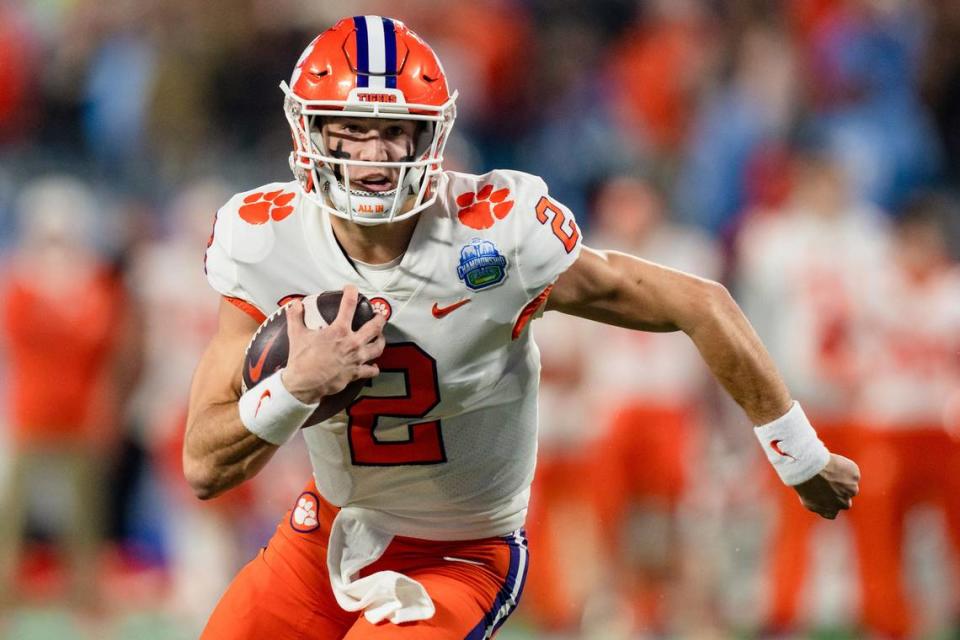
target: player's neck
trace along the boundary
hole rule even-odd
[[[398,222],[375,225],[359,225],[332,215],[330,221],[337,240],[347,255],[352,259],[371,265],[382,264],[392,261],[406,251],[420,215],[416,215]]]

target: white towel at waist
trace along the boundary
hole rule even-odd
[[[374,624],[386,619],[395,624],[431,618],[435,612],[435,606],[425,589],[419,582],[395,571],[380,571],[358,579],[359,572],[380,558],[392,540],[394,536],[371,525],[363,508],[346,507],[341,509],[332,524],[328,547],[327,565],[333,591],[339,605],[346,611],[363,611],[366,619]]]

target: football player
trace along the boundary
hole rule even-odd
[[[709,465],[700,464],[692,454],[713,445],[702,434],[706,416],[709,376],[692,344],[681,336],[631,331],[597,324],[587,378],[592,382],[592,414],[600,432],[590,449],[593,482],[605,490],[592,492],[592,505],[603,536],[604,565],[609,586],[623,602],[618,608],[632,613],[635,634],[683,635],[705,630],[706,607],[696,607],[697,593],[704,592],[704,539],[684,524],[682,513],[697,509],[703,477],[711,475]],[[594,202],[591,244],[638,255],[662,265],[707,278],[719,276],[722,262],[718,248],[702,233],[671,220],[663,197],[651,181],[624,175],[612,177],[599,188]]]
[[[19,194],[17,206],[20,234],[18,248],[5,260],[3,284],[0,288],[0,342],[8,368],[3,389],[9,440],[4,446],[6,464],[0,502],[0,610],[18,602],[18,560],[25,549],[28,519],[42,494],[55,493],[65,499],[55,508],[65,516],[54,520],[57,526],[52,540],[68,571],[69,604],[88,610],[99,607],[98,558],[105,543],[103,498],[109,485],[107,472],[121,435],[120,414],[140,368],[137,314],[131,313],[130,295],[118,270],[93,248],[98,215],[102,210],[90,187],[75,178],[55,175],[32,180]]]
[[[860,291],[887,267],[886,248],[890,233],[883,213],[854,196],[842,166],[834,159],[815,149],[799,150],[793,162],[791,194],[780,209],[747,215],[738,240],[739,263],[736,278],[737,296],[794,394],[814,421],[826,446],[852,452],[858,440],[854,405],[867,376],[856,373],[857,332],[854,328]],[[774,524],[766,553],[769,588],[765,630],[772,634],[801,630],[811,615],[801,607],[806,585],[815,584],[812,557],[820,531],[817,520],[776,488]]]
[[[826,451],[746,320],[723,286],[623,254],[586,249],[571,211],[550,196],[542,179],[510,170],[471,176],[442,170],[443,150],[454,122],[456,93],[450,93],[441,64],[430,47],[399,21],[375,15],[343,19],[308,45],[284,89],[285,111],[293,136],[293,182],[275,183],[235,196],[219,211],[206,257],[208,280],[222,296],[218,331],[195,372],[184,452],[184,473],[199,498],[213,497],[255,475],[303,425],[321,399],[362,378],[370,384],[344,412],[304,430],[314,474],[265,549],[239,573],[210,618],[204,638],[490,638],[517,606],[529,561],[523,526],[535,458],[539,356],[526,325],[546,308],[639,330],[686,332],[710,368],[748,415],[771,462],[808,508],[830,519],[851,505],[860,475],[854,462]],[[244,350],[261,320],[285,303],[291,352],[285,367],[240,393]],[[307,330],[299,297],[318,291],[345,290],[338,320],[323,330]],[[355,332],[350,326],[359,289],[381,313]]]
[[[954,214],[949,199],[932,194],[916,198],[900,211],[884,265],[861,287],[856,324],[858,367],[863,386],[854,411],[860,424],[852,447],[874,480],[863,496],[863,508],[851,522],[859,558],[862,627],[879,637],[914,637],[931,622],[928,603],[913,598],[906,577],[908,566],[904,552],[911,513],[920,506],[932,506],[941,512],[946,542],[953,553],[938,554],[938,563],[956,575],[960,553],[960,446],[958,390],[960,386],[960,340],[960,267],[952,256],[948,245],[950,216]],[[960,593],[954,587],[946,602],[953,622],[960,621]]]

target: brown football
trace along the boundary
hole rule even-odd
[[[254,386],[262,380],[286,365],[289,352],[289,341],[287,333],[286,305],[279,308],[260,325],[247,347],[244,358],[242,375],[244,391]],[[329,325],[336,319],[343,291],[329,291],[304,297],[304,322],[308,328],[316,330]],[[357,397],[367,381],[357,380],[347,385],[342,391],[322,399],[318,407],[305,423],[304,427],[315,425],[343,410]],[[375,316],[374,311],[368,299],[360,293],[352,324],[354,332]]]

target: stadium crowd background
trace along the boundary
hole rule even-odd
[[[208,504],[195,501],[179,474],[179,446],[192,367],[215,325],[216,297],[203,278],[203,251],[215,211],[230,193],[288,177],[289,137],[278,86],[312,37],[345,15],[371,13],[401,18],[436,48],[460,99],[446,167],[478,172],[505,166],[542,175],[555,196],[574,210],[591,246],[621,249],[726,283],[749,315],[829,446],[860,461],[864,488],[854,510],[828,526],[802,511],[791,492],[778,485],[739,410],[725,399],[682,335],[631,334],[549,315],[534,325],[544,356],[541,454],[528,526],[534,558],[524,599],[504,638],[948,637],[960,631],[960,281],[957,264],[960,172],[960,4],[947,0],[653,0],[545,0],[305,2],[294,0],[0,0],[0,214],[3,407],[0,440],[0,636],[14,638],[193,638],[229,579],[265,540],[309,473],[303,445],[288,445],[257,480]]]

